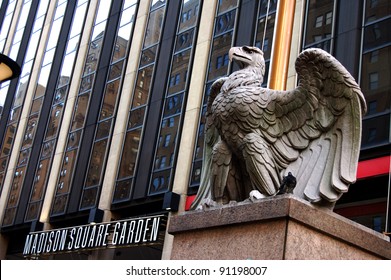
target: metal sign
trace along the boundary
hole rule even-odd
[[[63,253],[72,251],[94,249],[108,248],[148,244],[158,242],[159,234],[166,222],[166,215],[157,215],[155,216],[150,216],[130,219],[97,224],[91,224],[53,230],[36,232],[32,232],[27,235],[23,252],[23,256],[46,254]]]

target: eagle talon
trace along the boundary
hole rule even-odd
[[[255,202],[259,200],[268,197],[264,195],[257,190],[254,190],[249,193],[249,198],[251,202]]]

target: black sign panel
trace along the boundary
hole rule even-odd
[[[108,223],[92,224],[52,230],[48,231],[32,232],[27,235],[24,248],[23,255],[28,256],[33,255],[63,253],[72,251],[129,246],[140,245],[155,243],[159,243],[159,233],[163,233],[166,222],[166,215],[151,216],[110,222]]]

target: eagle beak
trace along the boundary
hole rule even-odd
[[[239,49],[236,47],[232,47],[229,51],[229,55],[228,53],[229,57],[229,61],[232,62],[233,61],[233,57],[235,52],[235,50]]]
[[[241,47],[232,47],[229,51],[229,59],[232,63],[233,59],[238,64],[240,69],[242,69],[247,65],[247,61],[249,61],[250,60],[244,52]]]

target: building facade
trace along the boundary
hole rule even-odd
[[[201,175],[204,143],[204,119],[209,86],[217,79],[237,69],[228,59],[228,51],[232,46],[255,45],[263,50],[267,67],[263,86],[269,86],[276,56],[286,51],[289,65],[284,83],[289,88],[296,86],[295,59],[302,49],[318,47],[331,53],[347,68],[360,84],[368,105],[368,112],[363,121],[362,143],[357,181],[336,205],[335,212],[381,232],[390,232],[390,126],[391,92],[389,60],[391,53],[391,36],[387,26],[391,18],[391,3],[386,0],[292,0],[292,8],[285,8],[284,0],[180,0],[176,1],[156,0],[2,0],[0,14],[0,50],[23,67],[20,77],[0,85],[0,259],[38,258],[45,259],[169,259],[172,237],[165,232],[170,216],[188,210],[198,190]],[[293,15],[288,49],[281,50],[276,38],[284,37],[277,23],[289,13]]]

